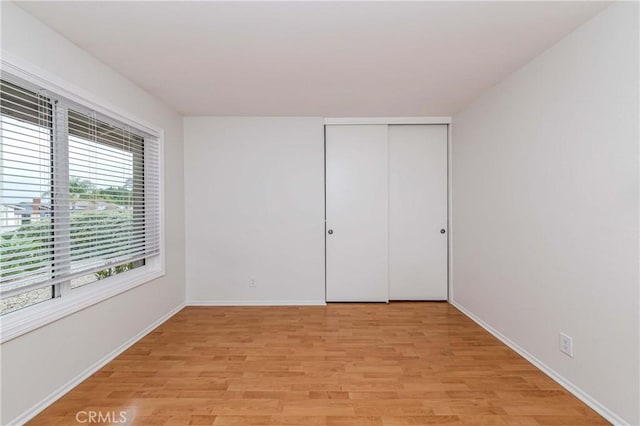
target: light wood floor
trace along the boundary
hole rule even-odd
[[[187,307],[144,338],[35,418],[30,424],[76,424],[75,416],[78,411],[126,412],[129,425],[172,425],[207,424],[224,425],[265,424],[296,425],[394,425],[407,424],[578,425],[607,424],[602,418],[530,364],[447,303],[392,303],[388,304],[331,304],[325,307]]]

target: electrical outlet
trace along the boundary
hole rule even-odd
[[[255,278],[251,277],[253,278],[250,278],[249,286],[250,288],[254,288],[256,287],[256,283]]]
[[[572,337],[569,336],[563,333],[560,333],[559,338],[559,347],[560,351],[564,353],[570,357],[573,357],[574,354],[573,349],[573,344]]]

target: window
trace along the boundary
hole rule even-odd
[[[97,113],[64,98],[33,87],[3,74],[0,87],[0,316],[31,306],[67,297],[80,289],[92,286],[107,285],[114,280],[95,283],[117,275],[124,275],[154,262],[160,253],[160,151],[157,137]]]

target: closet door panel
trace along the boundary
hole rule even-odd
[[[391,300],[447,300],[447,295],[447,132],[447,125],[390,125],[389,130],[389,296]]]
[[[326,301],[368,301],[383,302],[388,300],[388,150],[388,125],[328,125],[326,129]]]

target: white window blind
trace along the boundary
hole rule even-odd
[[[0,295],[7,297],[48,286],[55,286],[54,296],[74,287],[74,280],[92,273],[102,277],[140,266],[160,252],[160,189],[159,180],[160,152],[157,138],[49,93],[3,80],[0,89],[1,119],[0,180]]]
[[[29,91],[0,80],[0,134],[1,138],[0,161],[0,234],[0,282],[3,295],[7,292],[45,283],[52,278],[53,266],[54,241],[51,223],[51,195],[53,179],[52,144],[52,103],[45,94]]]
[[[100,270],[110,265],[142,260],[159,252],[159,230],[157,224],[159,198],[157,172],[145,168],[146,163],[158,164],[158,154],[157,145],[145,143],[145,139],[128,130],[102,121],[93,114],[89,115],[68,109],[68,149],[70,214],[67,238],[60,241],[62,253],[68,246],[70,253],[70,275]]]

